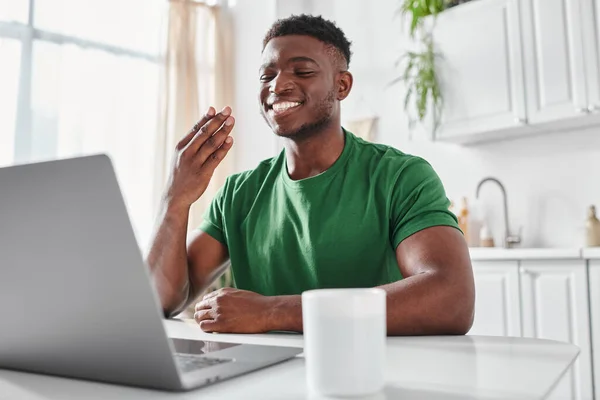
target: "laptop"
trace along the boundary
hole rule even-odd
[[[136,240],[111,161],[105,154],[0,168],[0,368],[173,391],[190,390],[288,360],[303,350],[296,348],[169,339],[164,328],[162,310]]]

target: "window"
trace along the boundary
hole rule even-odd
[[[166,7],[167,0],[84,0],[35,0],[34,19],[36,27],[42,30],[127,49],[149,54],[155,54],[158,48],[159,33],[158,29],[161,21],[161,13]]]
[[[0,0],[0,118],[0,165],[108,152],[112,159],[139,242],[145,246],[154,220],[152,205],[154,174],[155,135],[157,124],[159,76],[159,46],[162,18],[167,2],[163,0]]]
[[[28,18],[29,8],[29,0],[0,0],[0,20],[4,21],[26,23]]]
[[[19,70],[21,51],[21,46],[20,42],[14,39],[0,38],[0,58],[1,62],[0,73],[0,110],[0,165],[5,165],[13,163],[14,135],[12,134],[15,130],[18,95]]]

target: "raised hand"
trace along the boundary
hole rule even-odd
[[[235,119],[231,114],[231,107],[226,107],[215,115],[215,109],[211,106],[203,117],[177,145],[167,192],[166,199],[169,204],[174,204],[189,208],[205,191],[216,168],[224,158],[233,145],[233,140],[229,135],[235,123]]]

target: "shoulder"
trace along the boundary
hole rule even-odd
[[[422,157],[407,153],[388,145],[368,142],[358,137],[354,137],[356,145],[355,158],[361,164],[366,166],[372,176],[384,177],[392,181],[412,179],[418,180],[430,178],[432,175],[436,176],[435,172],[431,164]]]
[[[265,181],[275,174],[278,174],[280,170],[281,155],[261,161],[254,169],[247,170],[227,176],[224,186],[224,190],[227,196],[234,196],[241,193],[247,194],[246,193],[254,191],[258,191]]]

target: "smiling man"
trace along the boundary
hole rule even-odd
[[[212,108],[178,145],[172,177],[165,196],[156,234],[147,260],[166,315],[174,315],[188,305],[230,262],[235,286],[208,294],[195,307],[195,319],[204,331],[250,333],[278,330],[302,331],[301,292],[317,288],[382,287],[387,293],[387,325],[389,335],[464,334],[471,328],[474,306],[474,284],[468,249],[437,174],[426,161],[388,146],[365,142],[341,127],[341,103],[351,92],[353,78],[348,69],[351,57],[350,42],[336,25],[319,17],[301,15],[277,21],[265,36],[259,78],[261,84],[259,98],[262,115],[275,134],[284,139],[285,149],[276,157],[263,161],[255,169],[230,176],[213,201],[204,221],[186,245],[186,231],[189,208],[204,192],[214,169],[232,146],[231,128],[235,122],[228,106],[218,114]]]

